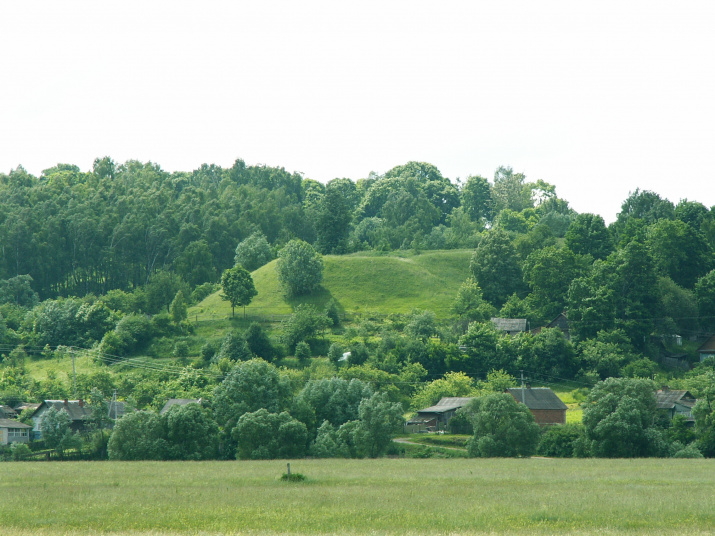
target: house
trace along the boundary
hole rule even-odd
[[[492,317],[491,321],[497,329],[506,333],[511,336],[515,335],[519,333],[528,331],[528,323],[526,319],[513,319]]]
[[[202,404],[202,399],[169,399],[162,408],[159,413],[161,415],[165,414],[171,407],[176,406],[183,406],[192,403]]]
[[[70,419],[70,430],[77,432],[81,432],[85,430],[85,422],[91,418],[92,409],[83,399],[75,400],[47,400],[43,401],[31,416],[34,424],[32,428],[32,439],[41,439],[41,423],[44,416],[51,408],[66,411]],[[113,400],[109,402],[108,417],[115,419],[121,418],[125,412],[125,403]]]
[[[32,427],[18,421],[10,419],[0,419],[0,445],[7,445],[13,443],[29,443],[29,432]]]
[[[552,328],[556,328],[561,330],[567,340],[570,340],[570,329],[568,319],[565,313],[561,313],[545,326],[537,328],[531,331],[534,335],[540,333],[542,329]]]
[[[444,397],[435,405],[418,411],[416,416],[406,422],[406,432],[442,431],[446,429],[450,419],[455,415],[456,410],[468,404],[473,398],[469,397]]]
[[[672,390],[665,388],[656,392],[656,405],[657,409],[666,413],[671,420],[677,415],[683,415],[688,423],[695,423],[691,411],[697,400],[688,390]]]
[[[715,335],[713,335],[702,345],[697,350],[701,362],[710,357],[715,357]]]
[[[15,419],[19,416],[16,410],[8,406],[0,405],[0,419]]]
[[[541,426],[556,424],[565,424],[567,407],[551,389],[543,387],[537,388],[533,388],[528,386],[521,388],[508,388],[507,392],[514,397],[517,402],[524,403],[534,416],[535,422]]]

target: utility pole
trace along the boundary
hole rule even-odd
[[[73,379],[73,395],[74,399],[77,399],[76,377],[75,359],[75,355],[74,348],[70,346],[70,351],[72,359]]]
[[[114,389],[112,400],[110,403],[108,410],[108,417],[112,419],[112,411],[114,411],[114,420],[116,420],[117,416],[116,403],[117,405],[117,391],[118,390]]]
[[[525,404],[525,388],[524,379],[523,370],[520,371],[521,375],[521,391],[522,403]]]

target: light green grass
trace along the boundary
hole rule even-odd
[[[0,534],[283,534],[678,534],[712,534],[715,518],[712,499],[715,495],[715,460],[558,460],[550,459],[478,460],[456,459],[442,460],[384,459],[380,460],[293,460],[292,471],[304,474],[308,480],[303,483],[286,483],[278,481],[286,466],[284,461],[244,462],[154,462],[0,463]]]
[[[37,357],[27,358],[25,361],[25,366],[28,373],[32,378],[39,381],[47,379],[49,374],[54,374],[56,378],[65,381],[72,377],[72,359],[68,355],[60,358],[53,358],[45,359]],[[75,360],[75,368],[77,374],[90,374],[95,372],[100,369],[92,357],[87,353],[77,353]]]
[[[386,315],[393,313],[407,313],[414,309],[430,309],[439,317],[446,317],[461,285],[468,276],[472,250],[432,251],[418,255],[391,255],[357,254],[345,256],[324,256],[324,277],[322,287],[312,295],[293,299],[286,299],[281,290],[275,269],[276,260],[251,273],[258,293],[246,311],[248,318],[270,321],[291,313],[298,303],[311,303],[322,309],[331,298],[336,300],[341,310],[350,314],[368,312]],[[220,293],[215,293],[196,306],[189,309],[189,319],[199,319],[199,324],[210,323],[215,330],[224,331],[230,328],[231,306],[220,298]],[[243,316],[243,310],[236,309],[236,317]]]

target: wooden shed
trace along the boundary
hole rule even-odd
[[[545,426],[555,424],[565,424],[567,407],[555,393],[551,389],[544,387],[533,388],[529,387],[522,388],[508,388],[507,392],[513,396],[517,402],[524,403],[534,416],[535,422],[541,426]]]

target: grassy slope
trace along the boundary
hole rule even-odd
[[[4,463],[0,485],[0,534],[221,534],[484,534],[711,534],[715,521],[712,499],[715,495],[714,460],[560,460],[546,459],[430,460],[384,459],[380,460],[300,460],[292,462],[292,470],[307,475],[307,482],[288,484],[277,479],[285,470],[285,461],[237,462]]]
[[[418,255],[382,255],[358,254],[346,256],[324,256],[325,269],[322,288],[313,295],[294,299],[287,299],[282,295],[275,270],[275,260],[252,273],[258,294],[246,311],[249,317],[267,317],[290,314],[298,303],[312,303],[321,308],[332,298],[336,299],[342,310],[348,313],[367,312],[382,314],[407,313],[415,308],[432,310],[439,317],[446,317],[459,288],[469,274],[469,263],[472,252],[467,250],[429,252]],[[218,322],[217,329],[227,328],[229,324],[223,325],[232,312],[230,306],[217,292],[189,310],[189,316],[204,321]]]

